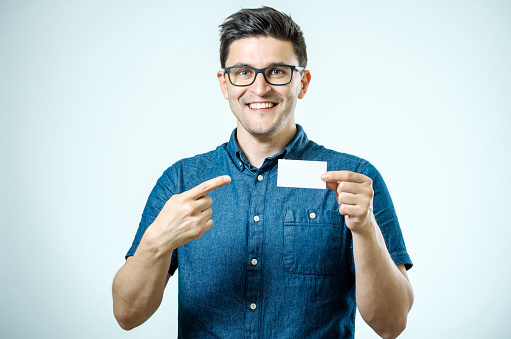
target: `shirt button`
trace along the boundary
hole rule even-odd
[[[242,162],[239,162],[239,166],[242,166]]]
[[[255,259],[255,258],[251,260],[252,265],[256,266],[258,262],[257,259]]]
[[[263,176],[262,175],[258,175],[257,179],[259,180],[257,181],[262,181],[263,180]]]
[[[255,215],[257,216],[253,216],[255,217],[253,218],[255,222],[259,222],[260,219],[259,216]]]
[[[310,216],[311,219],[315,219],[317,215],[313,212],[311,212],[309,216]]]
[[[250,304],[250,308],[251,310],[255,310],[257,306],[255,303],[251,303],[253,304]]]

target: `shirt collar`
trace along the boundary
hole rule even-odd
[[[239,145],[236,138],[237,128],[233,130],[229,141],[227,145],[227,150],[232,160],[237,168],[242,171],[246,168],[255,173],[268,170],[275,166],[279,159],[287,158],[288,159],[298,159],[301,155],[309,142],[308,138],[301,125],[296,124],[297,131],[292,140],[278,153],[270,157],[266,158],[261,168],[257,169],[249,163]]]

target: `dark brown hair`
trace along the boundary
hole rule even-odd
[[[229,51],[230,44],[234,41],[239,39],[255,37],[272,37],[278,39],[291,41],[293,45],[294,50],[299,62],[299,66],[306,67],[307,61],[306,44],[300,27],[293,21],[291,17],[270,7],[265,6],[255,9],[242,9],[228,17],[220,26],[220,59],[221,67],[224,68]]]

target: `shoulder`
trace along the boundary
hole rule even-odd
[[[222,171],[220,169],[225,162],[225,159],[228,155],[226,148],[227,143],[224,143],[211,151],[186,158],[180,159],[166,169],[160,179],[175,187],[175,192],[182,192],[208,179],[212,178]]]
[[[313,141],[309,140],[303,155],[304,160],[327,161],[328,165],[328,170],[346,170],[360,173],[376,171],[376,168],[367,160],[358,156],[334,150],[318,144]]]
[[[191,168],[204,168],[204,166],[209,167],[217,165],[219,159],[225,156],[226,152],[226,147],[227,143],[224,143],[215,149],[208,152],[196,155],[195,156],[182,159],[173,164],[170,168],[180,168],[184,167]]]

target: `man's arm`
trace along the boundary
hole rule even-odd
[[[164,256],[154,256],[148,251],[144,250],[142,243],[137,250],[136,255],[127,258],[125,265],[119,270],[114,279],[112,289],[113,293],[113,307],[114,315],[120,326],[125,330],[130,330],[140,325],[150,318],[158,308],[162,300],[170,261],[170,255],[167,260]]]
[[[356,296],[358,308],[363,319],[383,338],[396,338],[406,327],[408,313],[413,303],[413,294],[404,265],[395,266],[386,247],[379,227],[374,223],[372,229],[368,229],[366,234],[358,234],[353,231],[353,249],[355,265],[356,283]]]
[[[351,230],[353,238],[353,251],[355,264],[357,304],[362,318],[372,327],[375,332],[384,338],[395,338],[405,329],[408,313],[413,303],[413,293],[403,264],[396,266],[391,258],[379,227],[376,222],[372,209],[373,194],[372,180],[364,175],[347,171],[331,171],[322,175],[322,179],[327,183],[327,187],[336,192],[340,213],[345,216],[345,224]]]
[[[124,265],[115,276],[112,287],[114,315],[121,327],[127,331],[140,325],[150,318],[158,308],[162,300],[165,287],[168,280],[168,271],[173,251],[180,246],[200,237],[213,226],[211,205],[213,200],[206,194],[229,183],[231,178],[227,176],[221,176],[205,182],[183,193],[172,196],[165,204],[158,216],[145,232],[134,255],[128,258]]]

